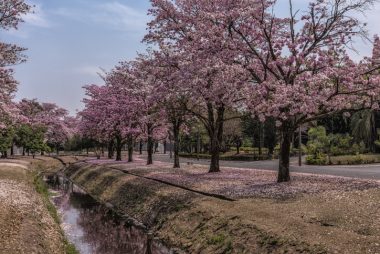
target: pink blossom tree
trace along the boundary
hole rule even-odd
[[[0,3],[0,26],[1,28],[6,30],[13,29],[17,29],[19,24],[23,21],[22,16],[30,12],[32,8],[32,6],[28,4],[23,0],[1,0]]]
[[[157,81],[154,87],[154,93],[158,95],[159,106],[165,110],[165,115],[167,118],[167,122],[170,126],[170,131],[172,133],[174,144],[174,168],[180,168],[179,153],[179,140],[181,128],[189,116],[186,106],[189,100],[188,92],[188,88],[184,85],[183,74],[180,63],[181,59],[181,55],[175,52],[175,50],[165,49],[161,49],[161,51],[154,52],[154,56],[150,64],[153,67],[151,73],[156,76]]]
[[[12,100],[17,88],[17,82],[13,77],[13,70],[8,68],[11,66],[24,61],[25,57],[22,53],[25,49],[15,45],[0,42],[0,131],[8,134],[13,133],[12,129],[17,115],[17,108],[15,104]],[[0,29],[6,30],[17,29],[20,22],[22,22],[22,15],[26,14],[31,11],[31,5],[26,4],[24,0],[13,0],[15,1],[2,0],[0,3]],[[2,146],[2,152],[3,156],[7,156],[6,150],[12,145],[10,142],[5,142]],[[14,138],[7,138],[7,140],[11,140]]]
[[[377,107],[377,94],[379,90],[379,77],[373,74],[374,68],[366,58],[358,64],[353,62],[349,57],[346,51],[350,46],[353,38],[366,35],[364,25],[356,18],[354,14],[367,8],[374,2],[370,0],[350,1],[328,1],[324,0],[312,1],[304,12],[294,11],[292,1],[289,0],[289,18],[278,18],[272,10],[277,7],[277,2],[263,1],[255,5],[240,1],[227,16],[224,22],[238,46],[240,53],[245,56],[242,62],[251,75],[252,82],[248,106],[251,112],[262,120],[268,117],[275,117],[282,136],[278,180],[278,182],[290,181],[289,166],[289,160],[291,140],[293,133],[300,125],[334,113]]]
[[[211,162],[209,172],[220,172],[219,162],[223,133],[223,124],[232,118],[226,115],[226,111],[232,111],[242,107],[245,95],[246,78],[248,77],[241,65],[236,63],[234,52],[236,47],[225,29],[214,24],[212,13],[219,2],[224,3],[228,1],[185,1],[151,0],[153,7],[149,13],[155,18],[149,25],[149,32],[145,38],[146,41],[156,43],[163,49],[168,48],[175,48],[181,55],[180,67],[182,71],[182,85],[186,87],[190,99],[186,106],[186,110],[201,121],[205,127],[210,138],[210,146]]]
[[[57,155],[59,154],[59,150],[62,145],[73,135],[74,126],[71,126],[72,120],[69,116],[67,110],[60,107],[53,103],[42,103],[41,105],[43,109],[42,113],[41,122],[47,129],[45,136],[47,143],[55,147]]]
[[[94,140],[98,143],[108,143],[109,150],[108,154],[110,160],[113,156],[114,142],[115,138],[113,134],[108,132],[109,128],[107,120],[108,114],[111,113],[107,111],[107,101],[108,89],[104,86],[90,85],[84,87],[87,96],[83,101],[85,104],[85,108],[77,115],[81,118],[79,130],[83,137]],[[119,159],[121,160],[121,150]]]
[[[177,47],[190,56],[193,64],[187,68],[198,78],[196,87],[203,92],[200,97],[205,99],[209,113],[216,107],[218,116],[212,119],[223,119],[223,109],[242,99],[246,99],[246,108],[254,115],[263,120],[268,117],[275,117],[282,136],[278,181],[290,181],[289,160],[291,136],[298,126],[330,114],[345,111],[358,110],[370,107],[377,107],[377,97],[379,85],[379,78],[374,71],[377,67],[372,65],[368,58],[359,63],[352,62],[346,51],[355,37],[365,35],[364,25],[355,17],[355,13],[366,9],[375,1],[371,0],[341,1],[320,0],[311,1],[308,8],[303,12],[294,11],[292,1],[289,1],[289,17],[281,18],[276,16],[277,1],[260,0],[214,1],[200,0],[178,1],[162,0],[152,0],[153,8],[150,12],[155,18],[150,25],[150,33],[146,36],[148,40]],[[245,69],[250,78],[249,82],[238,66]],[[211,135],[218,137],[218,131],[209,131]],[[213,126],[205,124],[208,130]],[[192,111],[201,118],[199,112]],[[227,99],[227,103],[221,99]]]
[[[133,105],[128,98],[127,90],[123,89],[122,88],[123,81],[115,69],[106,75],[105,79],[106,85],[102,86],[91,85],[85,87],[88,98],[84,99],[85,105],[85,109],[79,114],[82,118],[82,129],[85,134],[94,137],[100,141],[112,143],[114,139],[116,142],[115,146],[116,150],[116,160],[118,161],[122,160],[121,152],[123,147],[127,142],[128,146],[128,160],[130,163],[133,159],[133,139],[138,133],[136,125],[135,116],[132,111]]]
[[[131,62],[130,69],[128,76],[132,82],[128,83],[129,87],[127,89],[130,93],[129,98],[135,100],[135,109],[138,109],[138,121],[142,136],[147,140],[147,151],[148,155],[147,160],[148,165],[153,164],[154,142],[165,138],[167,134],[167,119],[165,110],[161,107],[160,100],[160,96],[155,90],[159,82],[159,78],[155,73],[157,69],[155,68],[153,55],[149,54],[147,55],[139,55],[135,60]]]

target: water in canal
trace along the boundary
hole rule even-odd
[[[54,176],[45,179],[54,194],[52,200],[60,215],[61,219],[61,225],[69,241],[74,244],[79,252],[83,254],[127,254],[131,253],[142,254],[163,254],[170,253],[169,250],[157,242],[151,241],[145,231],[132,226],[115,213],[103,205],[99,203],[86,193],[63,177]]]

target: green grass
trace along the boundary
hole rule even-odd
[[[42,196],[45,207],[47,208],[50,215],[58,225],[60,222],[59,216],[55,207],[50,201],[50,194],[48,188],[46,184],[38,174],[35,174],[34,179],[34,185],[37,192]]]
[[[211,245],[216,245],[221,244],[225,241],[226,237],[224,234],[216,234],[218,235],[214,235],[209,238],[208,237],[207,243]]]
[[[74,245],[70,243],[66,240],[65,243],[65,253],[68,254],[79,254],[79,252],[75,247]]]

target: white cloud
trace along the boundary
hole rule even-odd
[[[113,26],[113,28],[120,30],[135,31],[139,31],[144,30],[149,19],[146,13],[138,11],[126,5],[122,4],[118,2],[114,2],[110,3],[102,4],[97,7],[98,12],[92,16],[94,21],[107,23]]]
[[[103,73],[102,68],[95,66],[88,65],[86,66],[82,66],[73,70],[77,73],[82,74],[95,77],[99,77],[99,73]]]
[[[40,5],[35,4],[33,10],[33,12],[27,14],[22,17],[26,24],[33,26],[46,28],[51,27],[51,25],[47,19],[45,13]]]
[[[146,24],[148,23],[149,19],[148,15],[143,11],[139,11],[127,5],[115,1],[111,2],[99,4],[88,4],[87,8],[75,9],[61,8],[53,11],[54,14],[66,18],[81,22],[87,22],[95,23],[102,26],[106,26],[112,29],[117,30],[131,32],[141,32],[145,31]]]

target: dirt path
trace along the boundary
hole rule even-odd
[[[32,173],[27,165],[30,163],[12,161],[0,162],[0,252],[5,254],[14,253],[64,253],[63,237],[58,225],[50,215],[47,209],[43,199],[36,191],[33,185]]]

